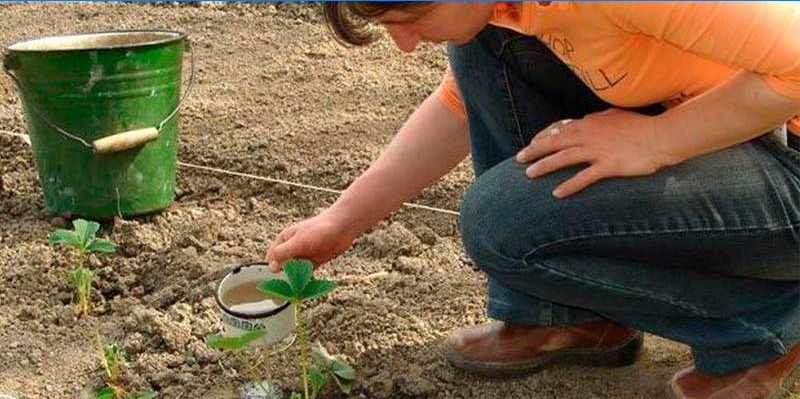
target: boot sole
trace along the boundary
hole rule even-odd
[[[800,377],[800,362],[793,367],[787,376],[775,390],[763,399],[783,399],[792,393],[788,388],[788,386],[793,385]],[[678,395],[673,388],[671,380],[666,389],[666,399],[685,399],[678,396]]]
[[[533,374],[545,368],[556,365],[574,365],[609,368],[624,367],[635,363],[641,355],[645,336],[640,332],[636,332],[623,342],[616,346],[602,349],[592,348],[579,348],[567,349],[551,352],[526,361],[518,362],[487,362],[468,359],[452,348],[448,348],[446,355],[447,361],[457,369],[479,376],[492,378],[509,377],[518,377]]]

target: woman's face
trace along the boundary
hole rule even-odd
[[[432,42],[436,43],[447,42],[457,45],[465,44],[474,38],[489,23],[495,4],[491,2],[437,2],[420,10],[403,11],[399,10],[391,10],[378,17],[378,22],[384,26],[399,49],[405,52],[412,52],[420,42]]]

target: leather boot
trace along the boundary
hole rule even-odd
[[[556,363],[585,365],[603,367],[617,367],[633,364],[640,355],[644,336],[639,332],[609,321],[602,320],[575,326],[545,327],[537,326],[521,326],[498,322],[461,329],[451,334],[446,343],[446,358],[456,368],[475,374],[490,377],[497,377],[530,374]]]
[[[793,383],[800,375],[800,343],[796,343],[790,350],[788,354],[771,362],[758,365],[736,373],[724,375],[713,375],[704,373],[698,370],[693,366],[678,372],[672,379],[667,388],[668,397],[674,399],[777,399],[789,394]]]

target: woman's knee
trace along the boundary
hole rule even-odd
[[[531,180],[524,175],[525,166],[511,158],[498,164],[476,179],[466,192],[461,206],[460,227],[463,242],[466,250],[479,267],[485,270],[506,270],[519,267],[526,255],[535,248],[557,239],[557,232],[564,230],[558,226],[560,219],[554,215],[563,214],[562,205],[548,193],[553,190],[546,187],[553,182],[548,179]]]

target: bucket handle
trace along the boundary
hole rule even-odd
[[[104,137],[90,142],[59,127],[43,114],[36,104],[31,103],[31,108],[48,126],[64,136],[83,145],[98,154],[113,153],[130,149],[156,139],[159,133],[166,123],[170,121],[177,113],[192,91],[195,75],[195,57],[194,50],[187,39],[186,46],[190,54],[190,76],[186,91],[174,109],[155,127],[127,131]],[[4,56],[3,65],[4,72],[12,79],[22,93],[27,95],[23,86],[14,72],[18,60],[11,53]]]

